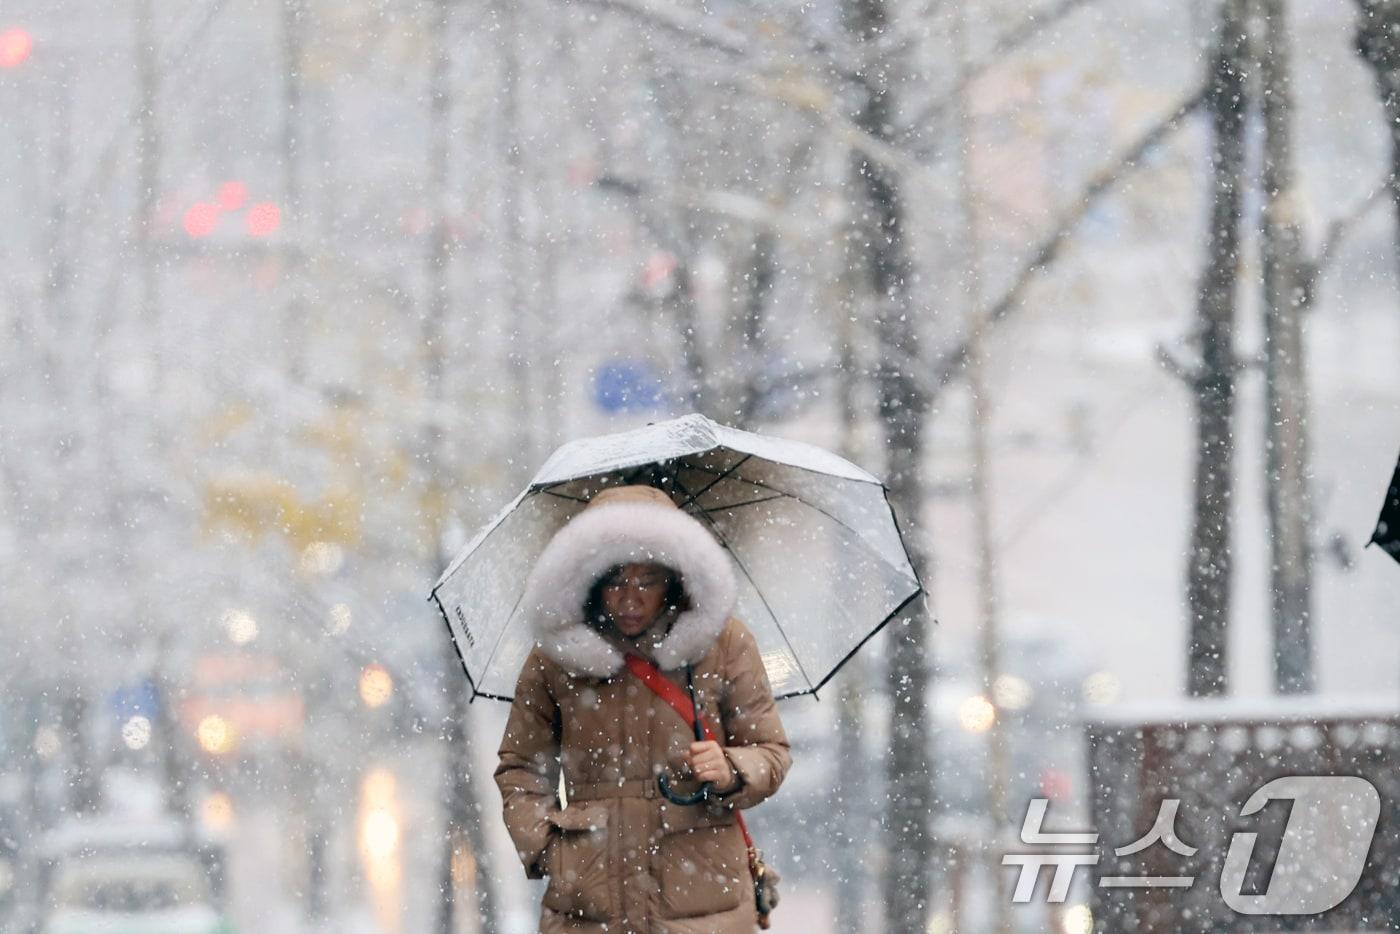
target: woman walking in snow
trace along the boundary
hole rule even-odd
[[[539,931],[609,934],[722,934],[753,931],[758,922],[749,852],[735,814],[775,793],[791,764],[790,750],[754,638],[745,625],[732,615],[737,589],[730,560],[715,538],[658,488],[623,485],[601,492],[550,541],[530,574],[521,605],[532,614],[536,644],[520,672],[494,775],[503,797],[505,822],[529,878],[547,878]],[[677,710],[642,679],[657,672],[683,693],[691,685],[703,719],[715,731],[716,741],[698,741]],[[710,793],[697,804],[677,804],[658,788],[658,775],[666,777],[673,797],[694,796],[701,783],[710,783]]]

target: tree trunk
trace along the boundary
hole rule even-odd
[[[449,818],[448,832],[444,835],[445,851],[442,865],[442,892],[446,905],[440,919],[441,934],[455,934],[462,930],[462,918],[475,918],[482,934],[494,934],[500,930],[493,881],[496,877],[484,830],[484,809],[481,804],[481,773],[475,767],[473,737],[469,723],[468,702],[469,690],[456,653],[445,652],[452,677],[449,684],[452,695],[446,739],[449,771],[445,804]],[[470,850],[475,868],[472,882],[474,901],[463,902],[459,897],[459,880],[454,870],[454,853],[464,844]]]
[[[1356,37],[1356,46],[1360,56],[1373,68],[1377,88],[1386,116],[1391,139],[1391,169],[1388,180],[1390,192],[1396,216],[1395,236],[1397,244],[1396,263],[1400,267],[1400,0],[1356,0],[1361,14]]]
[[[747,273],[748,285],[743,301],[739,331],[741,341],[739,352],[741,366],[736,407],[739,427],[751,427],[766,397],[774,388],[764,375],[766,334],[764,327],[777,273],[777,238],[771,230],[759,230],[754,236]]]
[[[453,557],[443,551],[441,525],[448,499],[442,481],[449,472],[443,458],[446,442],[442,423],[436,414],[444,410],[446,368],[444,327],[449,310],[449,274],[452,256],[448,224],[447,180],[450,151],[452,88],[451,0],[433,0],[430,34],[433,44],[428,75],[429,129],[425,199],[432,213],[425,250],[423,340],[428,397],[433,401],[430,418],[422,433],[429,503],[437,510],[430,518],[434,579]],[[448,649],[443,652],[449,700],[447,719],[443,803],[446,821],[440,867],[440,892],[443,900],[437,921],[440,934],[456,934],[462,915],[479,917],[482,932],[498,931],[491,880],[495,878],[482,822],[480,777],[473,761],[468,709],[469,688],[455,652]],[[453,872],[455,852],[464,844],[470,849],[476,866],[474,904],[465,907],[459,899],[458,880]]]
[[[137,211],[135,239],[138,286],[138,313],[142,326],[149,336],[153,378],[150,384],[151,398],[157,398],[164,378],[160,338],[160,279],[152,234],[160,191],[160,158],[161,142],[157,120],[159,90],[159,66],[152,0],[136,0],[134,34],[138,92],[140,99],[137,120]]]
[[[1292,77],[1286,0],[1258,0],[1264,27],[1259,59],[1265,134],[1263,175],[1264,203],[1262,239],[1265,328],[1267,508],[1270,540],[1275,686],[1279,693],[1306,693],[1314,687],[1311,639],[1311,597],[1312,575],[1310,472],[1307,432],[1308,395],[1302,327],[1304,310],[1304,266],[1292,156]]]
[[[1243,143],[1247,41],[1245,31],[1246,0],[1223,0],[1217,50],[1212,58],[1207,104],[1214,136],[1208,257],[1198,292],[1198,306],[1201,364],[1192,381],[1196,410],[1197,437],[1191,546],[1187,571],[1187,601],[1189,610],[1188,691],[1193,696],[1224,694],[1228,687],[1227,645],[1230,608],[1233,433],[1236,363],[1232,342],[1236,307],[1244,152]]]
[[[71,685],[62,699],[60,710],[60,725],[65,745],[62,754],[68,758],[65,807],[81,814],[96,813],[102,805],[101,783],[95,755],[87,738],[91,707],[82,685]]]
[[[869,817],[876,809],[869,800],[872,776],[862,741],[866,716],[863,693],[869,688],[866,659],[859,652],[844,665],[840,674],[836,727],[837,756],[833,765],[832,792],[836,806],[832,865],[835,870],[835,931],[858,931],[867,927],[866,902],[868,875],[865,867],[871,828]],[[854,463],[865,463],[859,443],[859,426],[862,420],[860,391],[861,356],[858,347],[861,337],[858,323],[852,319],[856,296],[846,249],[830,250],[830,268],[835,271],[830,286],[830,306],[837,317],[833,327],[839,335],[838,395],[841,418],[841,454]]]
[[[288,376],[294,385],[304,382],[306,375],[306,338],[303,272],[303,247],[308,227],[303,212],[303,197],[300,169],[300,152],[304,127],[302,97],[303,39],[305,27],[306,0],[282,0],[283,105],[281,135],[283,215],[282,225],[285,232],[283,258],[286,295],[283,310],[283,342],[286,349]]]
[[[989,930],[998,934],[1012,934],[1011,893],[1002,891],[1006,880],[1001,861],[1011,824],[1008,812],[1007,790],[1010,767],[1009,741],[995,689],[1001,670],[1001,652],[996,553],[993,537],[991,452],[988,441],[994,403],[985,380],[985,334],[988,322],[982,320],[982,270],[980,213],[970,154],[976,149],[968,95],[972,82],[972,63],[966,44],[968,1],[960,0],[953,16],[952,38],[961,78],[954,102],[958,160],[958,192],[963,224],[961,234],[963,275],[968,286],[963,302],[967,334],[966,376],[969,395],[969,432],[972,454],[971,502],[973,517],[973,536],[976,543],[980,664],[985,697],[992,703],[996,715],[987,733],[987,832],[982,856],[991,880]]]
[[[699,318],[690,263],[696,252],[692,249],[678,246],[677,264],[672,274],[673,287],[661,303],[672,320],[680,341],[682,361],[686,379],[683,395],[688,410],[706,415],[721,421],[729,421],[726,413],[718,412],[713,403],[717,393],[710,391],[708,363],[701,346],[701,337],[699,333]]]
[[[536,356],[534,323],[531,304],[526,295],[526,283],[533,270],[527,268],[528,246],[522,220],[525,196],[524,159],[521,143],[519,20],[516,0],[500,0],[493,7],[500,30],[498,44],[501,53],[500,104],[504,174],[501,193],[502,267],[505,271],[506,314],[511,323],[509,362],[516,409],[514,455],[522,464],[538,465],[536,422],[536,396],[531,365]]]
[[[912,557],[919,568],[929,567],[918,536],[924,497],[922,454],[928,400],[920,382],[918,343],[910,292],[911,266],[904,233],[904,210],[897,176],[856,152],[852,168],[871,287],[877,308],[875,329],[878,357],[875,380],[879,416],[885,439],[887,483],[894,506],[906,525]],[[886,686],[891,699],[884,844],[886,862],[882,896],[886,931],[924,931],[930,906],[933,853],[930,823],[933,800],[927,701],[930,665],[926,621],[922,601],[913,601],[905,617],[891,626]],[[890,21],[884,0],[845,0],[844,27],[864,53],[857,88],[862,97],[856,121],[864,131],[892,144],[895,120],[893,57],[880,43]]]

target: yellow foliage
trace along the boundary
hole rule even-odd
[[[411,461],[401,450],[393,449],[386,454],[383,472],[384,477],[395,484],[400,486],[407,482]]]
[[[451,504],[447,491],[438,483],[434,482],[429,484],[419,495],[419,505],[421,512],[427,519],[433,528],[439,528],[449,513]]]
[[[351,546],[360,540],[363,497],[356,491],[344,486],[334,487],[317,499],[304,501],[290,483],[265,473],[213,479],[206,487],[204,501],[204,523],[206,530],[221,528],[234,530],[255,541],[267,534],[282,535],[298,550],[320,541]]]
[[[244,402],[237,402],[230,405],[218,413],[205,424],[203,433],[205,442],[212,443],[225,438],[239,428],[251,421],[254,414],[252,407]]]
[[[320,446],[329,451],[339,455],[342,462],[352,460],[361,436],[359,413],[352,410],[341,409],[337,411],[329,422],[315,425],[306,429],[303,435],[307,440]]]
[[[804,110],[822,112],[829,110],[832,104],[832,97],[829,89],[796,70],[790,70],[767,84],[767,92],[775,99]]]

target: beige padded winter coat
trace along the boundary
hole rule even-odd
[[[746,626],[728,613],[735,601],[727,558],[706,531],[657,492],[622,486],[592,504],[557,534],[533,572],[525,604],[539,614],[538,643],[522,666],[494,775],[503,797],[505,822],[529,878],[548,878],[539,931],[608,934],[749,934],[756,929],[756,911],[745,846],[733,814],[774,794],[791,765],[790,751],[756,642]],[[655,560],[680,570],[695,609],[665,618],[655,629],[660,641],[642,648],[678,686],[685,688],[684,662],[692,662],[698,703],[742,780],[735,790],[708,805],[675,806],[659,794],[655,776],[664,768],[682,795],[696,789],[683,761],[694,735],[678,714],[625,668],[617,642],[581,631],[581,595],[602,569],[623,560]],[[562,766],[567,806],[561,807],[557,791]],[[627,542],[623,552],[608,542]]]

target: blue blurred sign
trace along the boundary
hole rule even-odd
[[[109,695],[107,703],[108,709],[117,717],[123,719],[138,715],[154,719],[160,707],[159,690],[154,680],[148,679],[134,683],[120,686]]]
[[[662,383],[653,365],[649,361],[638,359],[613,359],[600,365],[594,373],[594,399],[599,408],[608,413],[654,410],[662,406],[664,399]]]

